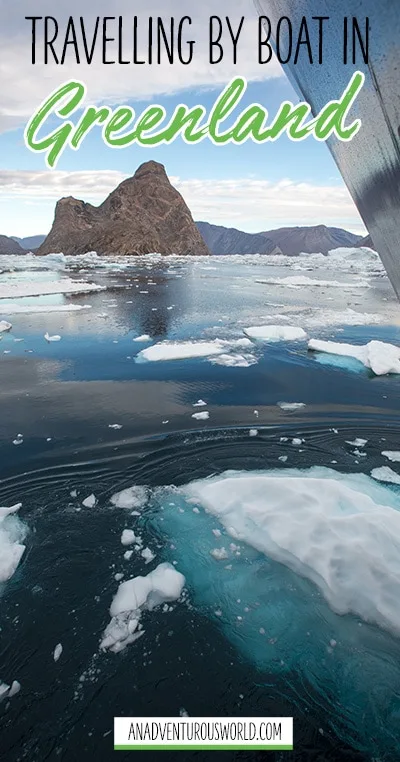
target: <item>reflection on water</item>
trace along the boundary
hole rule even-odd
[[[287,277],[285,267],[212,260],[208,265],[189,261],[111,269],[75,267],[79,278],[108,286],[104,292],[74,296],[73,304],[91,303],[91,309],[83,312],[15,315],[12,332],[1,340],[0,505],[23,502],[19,517],[29,526],[26,552],[17,573],[1,590],[0,681],[20,680],[21,693],[2,705],[2,752],[8,760],[76,759],[82,755],[107,761],[112,753],[112,718],[116,715],[178,715],[182,707],[191,715],[294,715],[296,753],[270,756],[274,760],[395,760],[400,756],[400,734],[395,722],[400,706],[397,677],[400,641],[349,616],[342,619],[331,611],[313,585],[244,545],[229,582],[209,553],[213,539],[210,517],[168,509],[168,503],[155,498],[138,518],[110,506],[110,495],[134,484],[178,486],[225,471],[326,466],[344,473],[366,473],[388,463],[381,451],[399,449],[399,383],[396,377],[374,378],[364,369],[356,373],[318,363],[304,342],[254,345],[256,363],[247,368],[218,366],[204,359],[136,364],[135,355],[144,347],[132,339],[146,333],[154,340],[239,339],[245,326],[260,325],[289,309],[293,325],[304,325],[310,297],[300,291],[255,282],[270,275]],[[139,553],[126,561],[120,539],[123,528],[135,528],[156,555],[155,563],[175,561],[187,579],[188,597],[169,612],[155,611],[145,620],[145,636],[119,655],[99,653],[100,638],[109,620],[108,608],[117,588],[116,573],[128,578],[149,571]],[[395,306],[386,281],[377,274],[366,293],[318,288],[321,308],[382,314],[382,323],[373,326],[305,325],[311,336],[360,343],[376,338],[399,343]],[[238,599],[255,613],[252,626],[232,627]],[[199,399],[207,402],[208,421],[192,419]],[[270,629],[273,642],[260,651],[259,628]],[[281,401],[306,403],[291,413],[277,405]],[[341,642],[334,656],[325,650],[331,638]],[[81,502],[94,492],[97,506],[85,509]],[[63,336],[59,343],[46,343],[44,332]],[[62,657],[54,663],[53,652],[57,643],[63,643]],[[363,453],[352,443],[357,438],[368,440]],[[12,444],[20,433],[24,442]],[[255,753],[240,758],[258,759]]]

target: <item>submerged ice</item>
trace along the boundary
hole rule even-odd
[[[285,469],[259,472],[229,472],[180,487],[159,488],[155,491],[152,524],[159,537],[173,539],[173,558],[185,578],[191,601],[229,639],[241,654],[269,676],[276,673],[276,682],[294,700],[306,682],[311,707],[315,703],[336,735],[379,758],[382,747],[400,752],[397,730],[397,697],[400,678],[400,615],[397,607],[400,588],[400,495],[396,486],[385,487],[366,475],[343,475],[325,467],[302,470]],[[393,728],[382,742],[382,732],[389,724]],[[366,738],[370,747],[362,746]]]
[[[270,558],[284,564],[300,575],[309,579],[318,587],[333,610],[340,614],[353,613],[368,621],[400,634],[400,611],[398,605],[400,590],[400,499],[384,490],[376,491],[376,486],[366,475],[341,477],[334,471],[314,468],[305,473],[294,470],[249,474],[228,474],[188,485],[182,493],[189,498],[195,498],[203,508],[218,518],[230,536],[241,540]]]

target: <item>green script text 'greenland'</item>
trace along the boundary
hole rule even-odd
[[[224,131],[220,130],[221,123],[233,114],[247,88],[246,78],[241,77],[233,78],[216,100],[207,119],[207,109],[201,105],[190,108],[184,104],[177,105],[169,120],[165,108],[160,105],[150,105],[137,117],[133,108],[129,106],[120,106],[113,110],[109,107],[84,106],[86,87],[82,82],[71,80],[56,89],[41,105],[30,120],[24,131],[25,144],[32,151],[46,153],[46,165],[51,168],[55,167],[62,153],[67,146],[77,151],[86,136],[95,125],[102,125],[102,136],[106,145],[115,148],[123,148],[135,144],[146,147],[172,143],[179,135],[187,144],[195,144],[207,138],[216,145],[240,144],[250,139],[257,143],[272,142],[285,133],[292,141],[300,141],[310,136],[319,141],[326,141],[332,134],[342,141],[350,141],[361,128],[361,120],[356,119],[347,127],[345,123],[349,112],[364,83],[364,73],[356,71],[339,100],[328,102],[315,118],[309,119],[312,107],[304,101],[296,105],[289,101],[283,102],[274,120],[268,125],[269,114],[265,107],[257,103],[251,105],[241,112],[231,126]],[[37,136],[47,119],[61,118],[64,122],[42,138]],[[84,108],[83,113],[75,123],[65,118]],[[154,131],[163,122],[163,128]]]

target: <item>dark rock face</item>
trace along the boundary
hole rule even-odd
[[[267,231],[262,234],[279,246],[283,254],[290,256],[296,256],[302,253],[319,253],[326,254],[331,250],[341,247],[354,247],[358,245],[361,237],[342,229],[327,227],[323,225],[311,227],[290,227]]]
[[[172,186],[162,165],[151,160],[139,167],[134,176],[122,182],[98,208],[72,197],[60,199],[56,206],[54,222],[51,231],[36,253],[42,255],[61,252],[67,255],[83,254],[92,250],[102,255],[136,255],[152,253],[187,255],[208,255],[209,251],[196,227],[189,209],[179,192]]]
[[[236,254],[240,255],[255,254],[277,254],[281,253],[280,249],[275,244],[275,243],[262,234],[251,234],[232,228],[227,228],[223,226],[213,225],[206,222],[197,222],[196,224],[206,244],[213,255],[223,255]]]
[[[374,247],[371,236],[369,235],[364,238],[363,238],[357,243],[357,247],[367,247],[373,249],[374,249]]]
[[[16,255],[14,254],[21,255],[26,254],[26,251],[12,238],[0,234],[0,255]]]

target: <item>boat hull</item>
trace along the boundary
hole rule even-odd
[[[320,0],[254,0],[258,13],[269,17],[273,31],[282,15],[290,18],[294,29],[299,29],[303,15],[311,22],[313,16],[330,16],[325,24],[323,64],[311,63],[302,52],[296,65],[290,61],[283,67],[294,87],[311,106],[315,115],[330,101],[339,98],[356,69],[365,73],[365,83],[351,111],[352,118],[361,118],[362,126],[357,135],[349,142],[343,142],[331,137],[328,144],[338,167],[370,235],[375,249],[379,253],[398,298],[400,298],[400,5],[394,0],[334,0],[321,6]],[[349,29],[353,17],[357,18],[361,30],[365,29],[365,18],[369,17],[370,35],[368,64],[364,63],[359,47],[355,64],[351,59],[347,64],[343,63],[344,17],[350,18]]]

